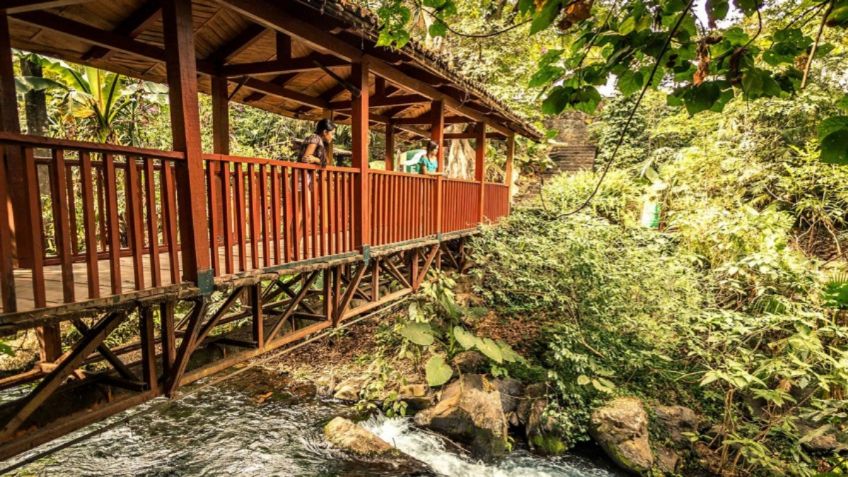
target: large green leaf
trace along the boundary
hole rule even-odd
[[[502,352],[499,346],[491,338],[476,338],[475,345],[479,351],[492,360],[499,364],[502,364],[504,360]]]
[[[450,366],[446,364],[443,356],[439,355],[433,355],[428,361],[425,366],[425,372],[428,385],[432,387],[440,386],[449,381],[453,374],[453,371]]]
[[[500,349],[504,361],[510,363],[522,362],[524,359],[523,357],[514,351],[510,345],[498,339],[497,344]]]
[[[400,329],[400,334],[405,338],[415,344],[423,346],[430,346],[434,341],[433,333],[429,324],[417,322],[408,322]]]
[[[844,165],[848,164],[848,129],[840,129],[826,136],[821,142],[821,153],[820,158],[822,162],[834,164]]]
[[[721,96],[721,90],[718,82],[708,81],[687,90],[683,95],[683,100],[688,113],[692,115],[712,108],[714,104]]]
[[[848,116],[834,116],[825,119],[818,125],[818,136],[820,140],[822,140],[836,131],[844,129],[848,129]]]
[[[455,326],[453,330],[454,336],[459,343],[463,348],[467,350],[473,348],[475,345],[475,336],[463,328],[459,326]]]

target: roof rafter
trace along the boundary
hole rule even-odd
[[[135,10],[120,23],[117,27],[112,30],[113,33],[120,34],[130,38],[136,38],[161,18],[161,6],[159,0],[150,0]],[[100,59],[109,56],[113,50],[100,46],[94,46],[81,56],[82,60]]]
[[[221,74],[227,77],[249,75],[278,74],[286,74],[297,73],[319,69],[323,66],[330,67],[347,66],[348,63],[332,55],[315,54],[307,56],[289,59],[264,61],[249,63],[232,64],[221,67]]]
[[[84,3],[91,0],[4,0],[3,8],[8,14],[19,13],[34,10],[46,9]]]
[[[249,26],[213,53],[207,56],[207,60],[217,65],[222,65],[227,63],[231,57],[235,56],[239,53],[247,48],[255,42],[267,29],[263,26],[252,23]]]

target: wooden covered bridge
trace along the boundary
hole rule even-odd
[[[0,379],[0,387],[33,386],[23,397],[0,405],[0,459],[162,394],[172,395],[178,387],[381,306],[417,289],[430,266],[462,262],[462,238],[509,213],[509,190],[515,134],[538,139],[540,134],[475,84],[460,77],[428,50],[413,43],[396,50],[377,47],[376,19],[341,0],[4,0],[0,5],[0,202],[0,248],[1,336],[35,328],[41,347],[40,361],[33,369]],[[20,134],[11,48],[35,52],[169,85],[173,151],[53,139]],[[229,155],[228,103],[232,100],[305,121],[328,117],[352,127],[352,167],[318,166],[280,160]],[[396,139],[476,140],[475,180],[397,172],[391,168]],[[505,183],[486,183],[484,169],[487,139],[505,141]],[[202,151],[198,92],[211,94],[213,151]],[[374,130],[385,134],[387,170],[369,170],[369,136]],[[136,340],[116,346],[108,338],[118,328],[136,333]],[[220,352],[214,360],[196,357],[213,342]],[[444,133],[450,124],[465,124],[462,133]],[[76,342],[61,334],[60,329],[75,329]]]

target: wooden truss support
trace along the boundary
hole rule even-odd
[[[124,311],[113,311],[100,320],[76,345],[68,355],[40,382],[37,387],[21,401],[17,411],[0,432],[0,442],[10,440],[14,435],[16,430],[55,392],[66,378],[70,376],[79,366],[106,338],[127,316]]]
[[[194,306],[188,316],[186,332],[183,336],[179,348],[176,353],[174,364],[170,368],[164,371],[167,377],[166,381],[165,392],[169,397],[173,397],[188,363],[190,356],[195,349],[196,341],[200,331],[204,315],[208,305],[208,299],[204,296],[195,300]]]
[[[292,300],[286,310],[281,316],[278,321],[273,327],[266,338],[266,342],[272,342],[277,336],[282,329],[286,321],[291,317],[308,293],[310,288],[317,278],[320,271],[313,271],[302,285],[300,290]]]
[[[354,293],[358,288],[361,281],[365,273],[367,266],[363,262],[357,269],[353,276],[348,281],[347,289],[341,299],[335,314],[333,317],[333,326],[337,326],[344,314],[347,310],[353,297]]]

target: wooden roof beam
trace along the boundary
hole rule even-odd
[[[120,34],[132,39],[136,38],[161,18],[161,6],[159,0],[150,0],[135,10],[128,16],[116,27],[112,31],[113,33]],[[94,46],[81,56],[82,61],[104,58],[108,56],[113,50],[99,46]]]
[[[222,65],[227,63],[230,58],[239,54],[255,42],[267,29],[261,25],[251,24],[241,32],[213,53],[207,56],[207,60],[216,65]]]
[[[429,113],[420,116],[405,118],[392,118],[392,121],[396,124],[416,125],[429,124],[432,122],[432,118]],[[475,121],[462,116],[445,116],[445,124],[457,124],[475,122]]]
[[[431,101],[418,94],[408,94],[410,95],[391,96],[380,98],[373,98],[369,103],[369,108],[393,106],[408,106],[418,104],[428,103]],[[352,107],[352,101],[339,101],[330,103],[330,108],[334,110],[346,110]]]
[[[21,13],[28,11],[47,9],[77,4],[86,2],[91,0],[4,0],[1,10],[5,10],[7,14]]]
[[[478,137],[478,133],[474,131],[469,132],[453,133],[444,133],[444,139],[473,139]],[[507,137],[500,133],[494,132],[487,132],[485,138],[492,139],[505,140]]]
[[[279,74],[289,74],[315,70],[323,67],[331,67],[346,66],[350,64],[332,55],[313,54],[304,57],[282,60],[274,60],[257,62],[226,65],[221,68],[221,74],[228,77],[248,75]]]
[[[247,78],[243,86],[264,94],[275,96],[314,108],[324,109],[328,109],[329,103],[321,98],[313,97],[294,90],[289,89],[271,82],[264,81],[253,78]]]
[[[491,127],[505,134],[510,134],[509,129],[476,110],[466,107],[457,100],[424,81],[413,77],[388,64],[384,60],[367,53],[318,27],[289,14],[278,4],[272,4],[264,0],[217,0],[220,4],[225,5],[256,22],[299,39],[314,49],[322,50],[350,62],[367,61],[373,73],[389,81],[417,92],[431,99],[444,101],[445,106],[476,121],[490,123]]]

